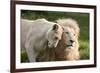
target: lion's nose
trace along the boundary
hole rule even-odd
[[[70,40],[71,43],[74,43],[74,40]]]

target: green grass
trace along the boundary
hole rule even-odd
[[[87,13],[83,13],[69,12],[57,12],[43,11],[32,11],[22,10],[21,13],[21,18],[28,19],[32,20],[40,18],[44,18],[50,21],[54,21],[60,18],[71,18],[76,20],[79,24],[80,30],[79,43],[80,47],[79,47],[81,58],[82,59],[89,59],[89,48],[90,50],[89,43],[89,14]],[[21,56],[21,60],[22,62],[26,62],[27,61],[27,57],[26,53],[22,53]]]
[[[81,59],[89,59],[89,45],[88,41],[80,41],[79,39],[80,48],[79,46],[80,50]]]
[[[26,52],[22,52],[24,53],[21,53],[21,62],[28,62],[29,61],[27,56]]]

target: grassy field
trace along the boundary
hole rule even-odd
[[[30,11],[22,10],[21,13],[21,18],[33,20],[40,18],[44,18],[50,21],[54,21],[60,18],[70,18],[74,19],[79,23],[80,31],[79,41],[80,47],[79,46],[81,58],[82,60],[85,59],[89,59],[89,48],[90,50],[89,45],[89,14],[87,13],[82,13],[68,12],[57,12],[43,11]],[[21,62],[27,62],[28,60],[27,61],[27,57],[26,53],[22,53],[21,56]]]

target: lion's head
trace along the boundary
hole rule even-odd
[[[48,47],[50,48],[54,48],[58,45],[59,41],[60,39],[61,41],[63,30],[63,29],[59,24],[55,24],[50,28],[52,29],[49,29],[46,35],[46,37],[48,41]]]
[[[65,47],[69,47],[69,48],[74,46],[75,42],[78,40],[79,32],[80,30],[78,25],[76,21],[72,19],[61,19],[57,20],[57,23],[61,25],[64,29],[64,32],[62,37],[65,45],[67,46]]]

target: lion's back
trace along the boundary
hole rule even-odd
[[[28,38],[32,38],[33,39],[38,40],[42,38],[44,38],[44,36],[48,30],[48,29],[52,28],[51,27],[54,23],[53,22],[49,22],[45,19],[29,20],[23,19],[21,21],[21,47],[24,48],[25,48],[25,42],[27,42],[26,38],[27,40],[27,35],[28,37]],[[34,40],[33,42],[35,42]],[[37,41],[36,40],[36,42],[37,42]]]

